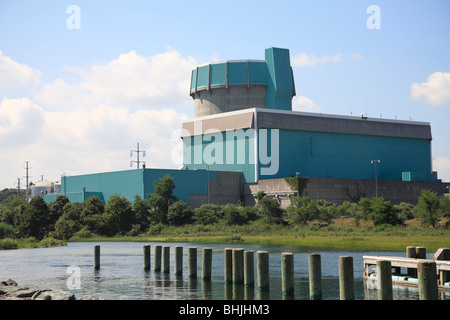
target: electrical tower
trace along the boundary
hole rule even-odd
[[[139,166],[140,162],[143,162],[143,166],[145,169],[145,161],[140,161],[139,158],[141,152],[142,154],[142,156],[145,157],[145,150],[139,150],[139,143],[137,143],[137,150],[131,150],[130,153],[130,157],[134,156],[133,155],[133,152],[136,152],[137,154],[137,161],[133,161],[133,159],[130,163],[130,167],[134,166],[133,165],[133,162],[136,162],[137,164],[137,169],[139,169]]]
[[[29,172],[28,172],[30,168],[29,167],[28,165],[29,161],[25,161],[26,165],[27,166],[23,169],[26,169],[26,177],[25,175],[26,181],[26,200],[27,204],[29,200],[29,180],[28,180],[30,176],[29,177]]]

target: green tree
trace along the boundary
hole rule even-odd
[[[18,229],[20,233],[23,237],[34,237],[39,240],[43,239],[46,234],[46,230],[48,230],[48,223],[49,209],[42,196],[38,196],[33,198],[32,198],[30,202],[26,205],[20,215]]]
[[[440,200],[437,193],[433,192],[429,190],[422,190],[421,195],[418,199],[418,202],[415,209],[417,219],[421,221],[424,225],[429,226],[435,227],[437,221],[439,217]]]
[[[133,228],[134,230],[135,228],[138,233],[145,231],[148,227],[150,222],[150,206],[147,199],[143,199],[138,195],[136,195],[132,205],[133,214],[134,214]]]
[[[319,210],[316,205],[308,196],[302,197],[293,196],[290,200],[290,205],[286,209],[286,211],[290,217],[290,224],[305,224],[309,221],[319,218]]]
[[[450,218],[450,198],[446,196],[442,196],[440,200],[440,210],[442,214],[443,218],[444,217]]]
[[[258,207],[262,217],[269,223],[273,223],[278,224],[282,223],[282,219],[284,211],[279,205],[277,199],[269,197],[263,197],[258,203]]]
[[[187,224],[189,224],[192,222],[193,212],[191,209],[185,202],[181,201],[178,201],[173,204],[169,206],[167,219],[169,224],[172,225],[179,226]]]
[[[104,214],[105,207],[103,203],[99,198],[95,196],[91,196],[83,202],[82,209],[80,215],[80,222],[82,226],[87,228],[90,231],[94,233],[100,235],[109,233],[109,223],[107,218]]]
[[[245,217],[242,213],[239,207],[233,204],[227,204],[224,208],[224,220],[226,224],[231,225],[241,225],[245,223],[246,221]]]
[[[130,201],[123,196],[113,195],[108,199],[107,205],[106,203],[104,214],[108,222],[109,227],[106,234],[111,236],[121,233],[127,233],[131,228],[133,221],[133,213]]]
[[[167,224],[167,217],[169,206],[179,199],[173,195],[173,189],[175,189],[175,185],[172,177],[168,173],[165,176],[155,181],[154,186],[154,190],[155,192],[149,195],[148,199],[153,217],[152,218],[153,222]]]
[[[194,210],[193,219],[194,220],[196,224],[208,225],[209,224],[214,224],[218,222],[222,219],[224,215],[224,211],[222,206],[218,205],[210,204],[205,204],[200,207]]]
[[[48,228],[50,229],[47,231],[53,231],[55,227],[55,224],[62,215],[63,213],[63,209],[66,204],[70,202],[68,198],[64,195],[58,195],[54,201],[50,202],[49,207]]]
[[[371,201],[369,217],[373,222],[377,226],[385,224],[394,225],[399,225],[403,223],[403,220],[399,218],[398,214],[398,210],[389,202],[391,201],[386,201],[382,198],[372,198]]]
[[[71,238],[74,234],[80,230],[82,226],[80,220],[81,214],[83,210],[83,203],[72,203],[68,202],[63,209],[63,213],[55,224],[55,237],[62,240],[67,240]]]
[[[4,206],[0,206],[0,222],[4,222],[5,223],[16,227],[19,223],[19,218],[21,213],[23,209],[26,205],[26,201],[25,198],[19,197],[17,197],[10,201]]]

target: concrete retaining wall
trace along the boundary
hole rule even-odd
[[[315,178],[309,178],[307,185],[301,196],[308,196],[313,200],[323,199],[335,203],[339,205],[345,201],[354,202],[358,201],[362,197],[375,197],[375,180],[369,180],[337,179]],[[450,183],[432,182],[415,182],[393,181],[378,181],[378,196],[390,201],[394,204],[398,204],[404,202],[415,204],[423,189],[431,190],[441,195],[448,193],[447,187]],[[256,195],[258,191],[263,191],[268,195],[278,198],[282,207],[287,207],[290,203],[290,196],[294,196],[298,193],[292,190],[284,179],[270,179],[266,180],[261,180],[257,183],[252,183],[244,184],[244,201],[246,205],[252,205],[256,204]]]

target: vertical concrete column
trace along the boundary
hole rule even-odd
[[[353,262],[353,257],[349,256],[339,256],[339,280],[340,296],[340,300],[354,300],[354,285]]]
[[[165,246],[161,249],[163,249],[163,256],[162,271],[165,273],[169,273],[170,271],[170,248],[169,246]]]
[[[232,248],[225,248],[224,255],[224,282],[227,284],[232,283],[233,266],[232,265]]]
[[[437,276],[436,263],[431,261],[419,261],[417,270],[418,272],[418,278],[419,300],[438,300],[438,293]]]
[[[281,264],[282,286],[282,290],[283,294],[288,295],[293,295],[294,293],[294,257],[293,253],[287,252],[283,252],[281,255]]]
[[[242,284],[244,279],[243,278],[243,255],[244,249],[240,248],[235,248],[237,249],[233,249],[232,259],[233,271],[233,277],[232,275],[233,280],[233,284]]]
[[[258,288],[261,290],[268,290],[269,288],[269,255],[267,251],[258,251],[256,252],[257,260],[257,274]]]
[[[252,251],[244,251],[244,284],[249,287],[253,287],[254,285],[254,252]]]
[[[416,257],[418,259],[426,259],[426,247],[415,247]]]
[[[175,249],[175,255],[174,260],[175,268],[174,273],[175,271],[175,275],[180,275],[182,274],[183,262],[183,247],[179,246],[176,246]]]
[[[143,248],[143,258],[144,256],[143,267],[145,271],[150,270],[150,265],[151,261],[150,252],[151,246],[149,245],[144,245]]]
[[[209,281],[211,280],[212,260],[212,248],[203,248],[202,263],[202,280]]]
[[[309,254],[309,282],[310,296],[310,300],[322,300],[322,290],[321,267],[321,255],[316,253],[311,253],[313,254]]]
[[[406,257],[409,258],[416,258],[416,247],[414,246],[407,246],[406,251]],[[417,270],[414,268],[407,268],[407,273],[409,277],[417,278]]]
[[[94,269],[96,269],[96,270],[100,269],[100,245],[95,245],[94,250]]]
[[[392,269],[390,261],[379,260],[376,264],[377,266],[377,270],[378,292],[378,300],[393,300],[392,277]]]
[[[154,251],[154,260],[155,258],[154,267],[154,271],[159,272],[161,271],[161,264],[162,246],[160,245],[156,245]]]
[[[188,250],[188,277],[192,278],[196,278],[197,276],[197,248],[195,247],[189,247]]]

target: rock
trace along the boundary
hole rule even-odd
[[[39,289],[33,290],[26,287],[20,287],[14,280],[8,279],[8,280],[0,282],[0,300],[76,300],[75,295],[70,292],[58,289]],[[79,300],[104,300],[104,299],[89,295],[86,295]]]

